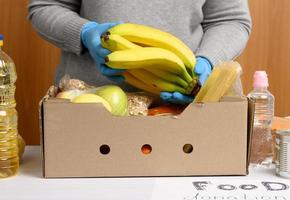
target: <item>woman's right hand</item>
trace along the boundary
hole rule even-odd
[[[106,33],[108,29],[109,29],[119,24],[120,24],[120,22],[108,23],[99,24],[95,22],[87,22],[83,27],[81,33],[81,40],[83,44],[88,50],[91,56],[95,62],[100,71],[102,75],[106,76],[110,79],[118,83],[122,83],[124,81],[124,77],[121,74],[126,70],[119,69],[115,69],[108,67],[105,63],[105,57],[112,52],[102,47],[101,42],[101,38],[102,34]]]

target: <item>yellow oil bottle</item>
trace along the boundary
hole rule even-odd
[[[9,177],[14,175],[18,172],[19,166],[18,144],[17,135],[18,137],[17,124],[17,112],[15,108],[16,104],[14,94],[15,96],[15,83],[17,78],[16,69],[14,63],[10,57],[1,50],[1,48],[3,45],[3,37],[4,36],[0,35],[0,178],[4,178]]]

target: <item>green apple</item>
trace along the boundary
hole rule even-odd
[[[124,116],[128,115],[128,101],[127,96],[123,90],[119,87],[115,85],[108,85],[104,86],[98,87],[95,93],[96,94],[101,97],[105,99],[111,106],[112,110],[112,114],[116,116]]]
[[[108,102],[103,98],[95,94],[91,94],[87,93],[89,94],[82,94],[78,96],[71,101],[74,103],[100,103],[110,112],[112,112],[112,108],[109,102]]]

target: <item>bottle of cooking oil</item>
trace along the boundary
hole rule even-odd
[[[18,145],[17,137],[18,133],[17,128],[17,112],[15,108],[16,104],[14,96],[15,92],[15,83],[17,78],[16,71],[14,63],[10,57],[1,50],[1,48],[3,45],[3,37],[4,36],[0,35],[0,178],[4,178],[9,177],[15,175],[18,171],[19,166]]]

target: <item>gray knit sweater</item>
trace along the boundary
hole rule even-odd
[[[113,83],[100,74],[95,64],[81,42],[80,35],[82,27],[87,21],[95,21],[99,23],[121,21],[149,25],[171,33],[179,38],[188,45],[197,56],[203,56],[207,58],[214,64],[220,61],[231,60],[238,56],[246,45],[251,29],[251,19],[249,13],[247,0],[31,0],[29,7],[29,18],[33,25],[40,35],[57,46],[62,50],[61,60],[56,72],[56,85],[63,74],[69,74],[71,77],[81,79],[92,85],[101,85]]]

